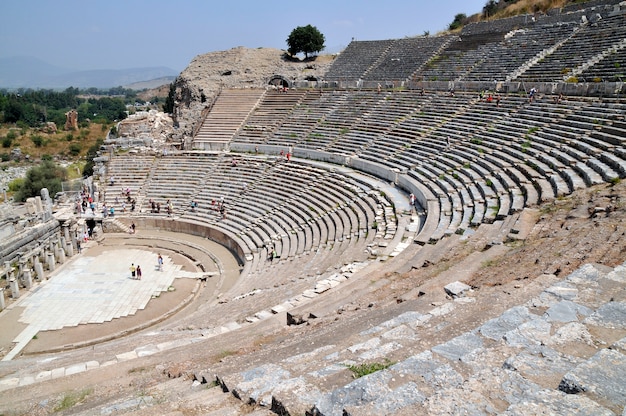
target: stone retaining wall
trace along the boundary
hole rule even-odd
[[[237,237],[220,230],[211,227],[211,226],[187,220],[174,219],[170,217],[134,217],[132,220],[135,224],[138,230],[147,229],[165,230],[180,233],[204,237],[225,247],[231,251],[241,265],[245,264],[245,259],[247,250],[242,242],[238,242]],[[131,222],[130,218],[117,218],[123,222]]]

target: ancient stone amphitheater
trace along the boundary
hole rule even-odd
[[[125,271],[133,249],[165,254],[170,278],[193,282],[177,299],[169,290],[172,280],[153,290],[153,302],[175,299],[176,307],[145,306],[143,318],[120,317],[121,327],[97,316],[75,320],[78,328],[24,333],[0,364],[0,409],[2,414],[299,415],[535,414],[626,415],[626,253],[622,178],[626,178],[626,72],[626,4],[615,1],[588,1],[538,16],[524,16],[466,26],[460,34],[375,41],[354,41],[328,66],[279,62],[262,73],[231,62],[241,75],[236,83],[230,70],[202,79],[201,68],[216,56],[197,57],[178,79],[174,130],[164,146],[104,151],[98,178],[100,202],[115,209],[115,217],[91,216],[98,234],[78,256],[75,235],[59,229],[38,235],[42,250],[17,248],[5,255],[5,275],[14,287],[40,292],[51,283],[32,281],[29,268],[51,258],[49,282],[91,250],[103,253],[115,249]],[[0,313],[0,319],[19,321],[20,297]],[[576,253],[557,249],[577,229]],[[124,189],[130,189],[136,208],[122,207]],[[551,241],[527,256],[539,236]],[[569,206],[566,214],[549,223],[550,213]],[[141,286],[160,272],[149,269]],[[126,233],[133,223],[138,232]]]

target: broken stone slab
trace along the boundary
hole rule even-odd
[[[620,353],[620,352],[608,349],[602,349],[589,359],[564,376],[558,387],[559,390],[569,394],[576,394],[584,392],[591,397],[599,397],[603,399],[602,402],[609,401],[615,409],[623,410],[626,405],[626,372],[626,355]]]
[[[592,282],[597,281],[604,274],[597,267],[592,264],[585,264],[574,271],[569,275],[566,278],[567,281],[575,284],[580,284]]]
[[[626,337],[620,340],[615,342],[611,347],[613,349],[621,352],[624,354],[626,354]]]
[[[471,290],[471,287],[468,285],[459,281],[455,281],[445,286],[444,289],[447,294],[454,298],[462,297],[465,296],[467,292]]]
[[[273,412],[280,415],[299,415],[310,414],[313,404],[319,401],[323,394],[315,387],[309,384],[301,377],[297,377],[283,382],[275,387],[272,391],[272,401],[270,409]]]
[[[266,364],[261,366],[225,377],[218,377],[219,382],[226,391],[230,391],[236,397],[246,403],[256,403],[271,406],[271,391],[278,386],[281,380],[291,379],[290,372],[275,364]]]
[[[552,337],[549,344],[561,345],[575,342],[582,343],[589,345],[594,345],[593,338],[586,326],[579,322],[569,322],[556,330],[556,331]]]
[[[254,316],[260,320],[264,320],[269,318],[273,316],[273,313],[269,311],[264,310],[257,312]]]
[[[435,346],[430,350],[452,361],[462,361],[464,357],[471,353],[483,348],[483,341],[481,337],[474,333],[466,333],[450,340],[446,343]]]
[[[398,374],[403,378],[413,379],[425,382],[432,391],[450,388],[455,388],[461,386],[463,382],[463,378],[450,364],[439,361],[433,356],[432,352],[427,350],[406,359],[390,367],[389,370],[394,374]]]
[[[270,311],[274,314],[278,314],[284,312],[285,312],[293,307],[289,302],[284,302],[284,303],[277,305],[271,308]]]
[[[384,369],[357,379],[346,385],[323,395],[313,408],[312,414],[326,415],[330,416],[339,415],[344,415],[344,409],[353,407],[364,406],[370,403],[377,402],[393,391],[389,386],[391,379],[391,374]]]
[[[379,347],[371,349],[364,352],[359,355],[359,359],[363,361],[371,361],[387,357],[393,352],[402,349],[403,347],[402,345],[396,342],[390,342],[379,346]]]
[[[360,415],[389,415],[394,414],[409,406],[423,403],[427,397],[417,389],[417,384],[413,382],[409,382],[395,388],[391,391],[374,401],[363,405],[356,406],[348,404],[344,407],[343,411],[345,416]]]
[[[571,322],[579,320],[579,315],[585,317],[592,314],[593,310],[584,306],[568,300],[563,300],[550,307],[545,313],[544,315],[547,321],[554,322]]]
[[[370,350],[370,349],[378,347],[381,343],[380,338],[374,337],[376,338],[371,338],[368,340],[364,342],[352,345],[353,346],[348,347],[348,351],[352,352],[350,353],[355,353],[362,350]]]
[[[559,379],[564,374],[572,370],[583,362],[583,359],[558,352],[548,347],[540,346],[531,351],[526,350],[516,355],[509,357],[505,362],[503,366],[505,369],[509,369],[517,371],[525,377],[547,377]]]
[[[413,330],[406,325],[400,325],[382,334],[381,337],[385,339],[394,340],[408,340],[415,341],[419,339],[419,337],[414,330]]]
[[[622,265],[615,267],[613,271],[609,272],[604,278],[608,279],[622,283],[626,283],[626,267]]]
[[[313,290],[315,292],[313,293],[319,294],[323,293],[331,289],[331,287],[330,283],[323,284],[320,282],[318,282]]]
[[[456,306],[452,303],[445,303],[433,309],[428,313],[432,316],[435,317],[443,316],[453,311],[455,307]]]
[[[330,277],[329,276],[329,281],[333,282],[342,283],[348,280],[348,277],[342,274],[335,274]]]
[[[576,298],[578,294],[578,289],[573,285],[567,282],[560,282],[544,290],[545,293],[552,295],[560,299],[567,300],[572,300]]]
[[[314,298],[319,295],[313,290],[311,289],[306,289],[302,294],[303,297],[311,299],[312,298]]]
[[[552,325],[543,319],[536,319],[524,323],[512,330],[504,334],[503,338],[508,345],[516,347],[531,348],[537,345],[543,345],[548,343],[551,338],[551,331]]]
[[[501,315],[486,322],[481,326],[478,329],[481,335],[496,341],[502,339],[505,334],[522,324],[531,320],[539,317],[529,312],[528,308],[521,306],[517,306],[507,310]]]
[[[583,415],[606,416],[615,416],[615,413],[586,397],[577,395],[569,395],[557,390],[549,389],[543,389],[535,393],[532,398],[525,398],[511,405],[504,414],[512,416],[523,416],[531,414],[536,415]]]
[[[608,302],[598,308],[595,312],[585,319],[584,323],[612,329],[626,329],[626,302]]]

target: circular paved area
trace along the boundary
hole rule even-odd
[[[184,271],[165,254],[163,271],[156,270],[157,257],[154,252],[133,248],[126,249],[111,249],[97,255],[91,255],[87,252],[65,265],[55,274],[54,278],[46,281],[18,301],[15,305],[24,308],[18,321],[27,326],[14,340],[17,344],[3,360],[10,359],[20,352],[39,331],[53,330],[85,324],[109,322],[113,319],[133,315],[139,310],[143,310],[152,298],[169,289],[176,278],[197,278],[204,273]],[[133,264],[142,266],[143,275],[141,280],[132,279],[129,267]]]

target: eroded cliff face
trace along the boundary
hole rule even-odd
[[[179,127],[172,138],[173,141],[183,141],[187,137],[191,137],[196,126],[202,120],[203,110],[208,109],[221,89],[226,88],[269,88],[273,79],[279,78],[290,84],[311,79],[322,79],[327,70],[332,62],[332,56],[320,56],[315,61],[301,62],[284,59],[285,50],[266,48],[251,49],[242,47],[237,47],[226,51],[212,52],[195,57],[175,81],[176,93],[175,101],[174,122]]]

